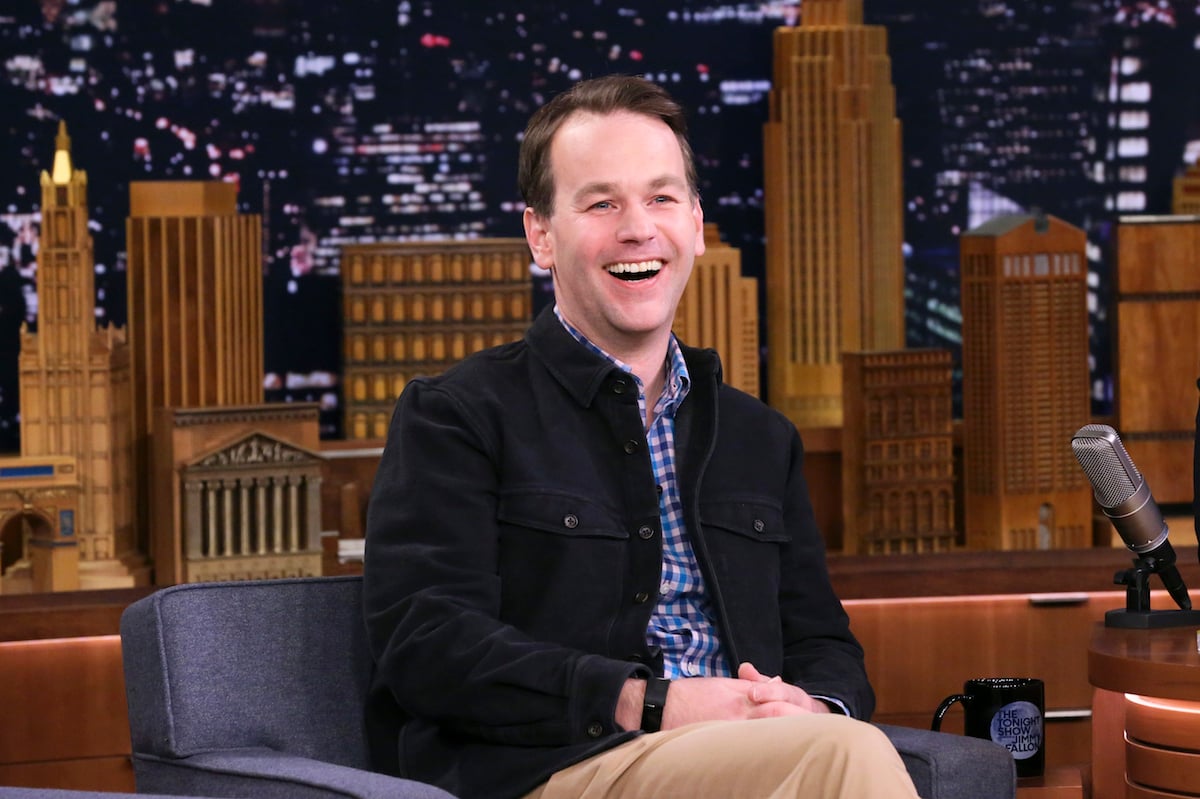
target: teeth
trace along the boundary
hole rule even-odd
[[[637,262],[612,264],[605,267],[608,272],[614,274],[633,274],[655,272],[659,271],[662,267],[661,259]]]

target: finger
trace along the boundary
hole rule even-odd
[[[754,681],[765,681],[766,679],[751,662],[744,662],[739,665],[737,675],[739,679]]]
[[[784,685],[780,677],[773,677],[769,679],[764,679],[751,686],[750,697],[753,702],[758,703],[781,701],[787,702],[792,701],[792,694],[795,689],[791,686]]]
[[[775,701],[751,706],[749,712],[749,718],[756,719],[809,714],[811,710],[788,702],[780,701]]]

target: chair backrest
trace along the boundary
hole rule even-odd
[[[354,768],[369,767],[363,715],[371,668],[361,609],[361,576],[178,585],[157,592],[127,607],[121,621],[122,652],[134,753],[176,758],[216,749],[264,747]]]

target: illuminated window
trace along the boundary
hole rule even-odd
[[[1122,138],[1118,144],[1118,155],[1123,158],[1145,157],[1148,153],[1148,140],[1143,137],[1137,137],[1135,138]]]
[[[1121,192],[1117,198],[1117,210],[1122,212],[1127,211],[1141,211],[1145,210],[1146,204],[1146,198],[1144,192]]]
[[[1123,183],[1145,183],[1147,179],[1147,169],[1143,166],[1122,166],[1119,171],[1119,180]]]
[[[1151,88],[1149,83],[1145,82],[1135,82],[1126,84],[1120,87],[1119,97],[1122,102],[1141,103],[1149,102],[1151,95]]]
[[[1122,111],[1119,120],[1119,128],[1123,130],[1143,130],[1149,128],[1150,117],[1149,113],[1145,111]]]

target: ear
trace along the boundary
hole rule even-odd
[[[549,229],[549,220],[542,217],[528,206],[523,213],[523,223],[526,237],[534,262],[540,267],[550,271],[554,265],[553,242],[552,235]]]
[[[699,198],[698,197],[693,200],[692,207],[692,214],[696,229],[696,237],[694,251],[694,256],[700,256],[704,254],[706,249],[705,244],[703,214]]]

